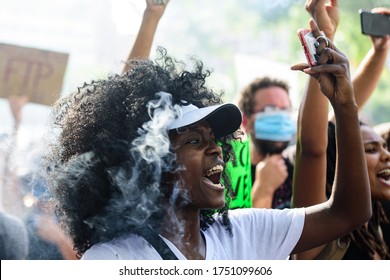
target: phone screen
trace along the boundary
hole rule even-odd
[[[386,15],[377,13],[373,13],[366,11],[360,11],[362,33],[367,35],[378,36],[380,37],[383,36],[390,34],[390,15]]]
[[[306,57],[308,62],[311,66],[313,66],[317,64],[316,59],[316,49],[314,45],[316,41],[316,40],[311,31],[312,30],[306,29],[299,29],[298,32],[298,36],[301,42]]]

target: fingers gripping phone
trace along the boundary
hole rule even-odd
[[[359,10],[360,14],[361,26],[361,30],[363,34],[368,35],[379,37],[385,36],[386,35],[390,35],[390,15],[368,12],[370,11]]]
[[[316,57],[317,57],[315,45],[316,39],[312,33],[310,29],[303,29],[303,28],[298,30],[298,36],[300,40],[303,47],[306,58],[308,62],[311,66],[313,66],[317,65],[317,61]]]

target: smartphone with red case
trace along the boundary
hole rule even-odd
[[[298,30],[298,36],[301,42],[306,57],[308,62],[311,66],[313,66],[317,65],[316,56],[316,49],[315,47],[316,39],[312,33],[310,29],[305,29],[303,28]]]

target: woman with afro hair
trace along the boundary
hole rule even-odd
[[[333,195],[327,202],[306,208],[292,209],[228,209],[231,187],[224,169],[226,162],[234,159],[230,142],[240,137],[241,113],[236,105],[222,102],[222,93],[217,93],[206,86],[206,79],[210,74],[199,60],[194,59],[192,70],[168,56],[164,49],[159,49],[159,57],[155,60],[132,60],[129,72],[86,84],[76,92],[60,100],[54,107],[53,140],[47,159],[47,181],[57,205],[57,214],[73,241],[79,257],[88,259],[288,259],[290,254],[309,249],[339,237],[367,221],[371,214],[371,208],[357,114],[347,65],[349,61],[335,48],[319,54],[324,64],[311,69],[328,77],[320,81],[324,93],[335,107],[336,117],[341,114],[340,125],[347,128],[337,134],[340,149],[339,158],[340,164],[348,161],[349,152],[354,151],[354,165],[339,164]],[[348,197],[353,191],[355,200],[349,204]],[[313,21],[312,27],[314,34],[320,34]],[[335,94],[336,85],[344,90]]]

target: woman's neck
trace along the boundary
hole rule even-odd
[[[206,255],[206,246],[205,241],[201,233],[200,229],[200,225],[199,210],[193,211],[173,211],[165,216],[164,221],[160,229],[160,234],[166,238],[175,245],[184,256],[188,259],[205,259]]]

